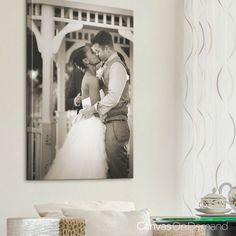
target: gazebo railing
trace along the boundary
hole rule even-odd
[[[42,133],[41,127],[40,124],[40,118],[38,117],[33,117],[35,118],[31,118],[31,120],[30,124],[27,128],[27,179],[31,180],[40,179],[40,167],[41,153]]]
[[[125,15],[112,13],[107,13],[95,11],[91,11],[87,10],[74,8],[59,6],[54,6],[54,21],[57,22],[63,22],[67,23],[75,21],[80,21],[85,25],[92,26],[109,28],[116,29],[123,29],[132,30],[134,25],[133,20],[133,16],[129,15]],[[42,12],[42,5],[37,3],[28,3],[27,6],[27,15],[33,19],[34,20],[41,20]]]
[[[30,180],[41,180],[47,172],[53,160],[53,159],[48,159],[42,156],[42,124],[42,119],[39,117],[31,117],[31,121],[27,128],[27,179]],[[55,134],[53,138],[52,136],[51,144],[52,148],[51,147],[52,155],[50,155],[54,158],[56,153],[55,146]],[[53,132],[52,132],[54,135],[55,131],[55,121],[52,125]]]
[[[69,41],[74,42],[82,40],[89,43],[94,36],[96,32],[97,31],[92,30],[84,29],[83,30],[75,32],[72,32],[66,35],[66,41]],[[129,47],[130,45],[130,41],[127,39],[121,36],[117,33],[113,32],[110,32],[113,38],[113,40],[114,44],[118,44],[123,47]]]

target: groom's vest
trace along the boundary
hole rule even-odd
[[[119,120],[127,120],[128,107],[127,106],[129,102],[129,84],[128,79],[124,88],[120,99],[117,105],[110,110],[107,114],[106,121]],[[117,62],[121,63],[124,67],[126,70],[126,67],[119,57],[118,56],[114,58],[106,63],[106,68],[103,75],[103,90],[105,95],[109,94],[108,93],[109,79],[109,73],[110,69],[113,64],[113,63]]]

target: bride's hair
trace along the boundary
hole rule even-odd
[[[83,59],[86,58],[86,53],[89,47],[90,46],[87,45],[83,46],[78,49],[74,58],[74,62],[79,68],[86,69],[86,67],[83,62]]]

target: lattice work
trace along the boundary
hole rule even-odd
[[[38,17],[36,16],[41,16],[42,14],[42,5],[40,4],[27,4],[27,15],[30,16],[34,16]]]
[[[109,13],[105,13],[93,11],[78,9],[66,7],[57,6],[53,6],[54,10],[54,21],[57,22],[63,22],[80,21],[84,23],[86,25],[100,27],[104,26],[110,28],[118,29],[119,28],[132,30],[133,26],[133,16],[121,15]],[[42,8],[41,4],[29,4],[28,2],[27,7],[27,15],[31,17],[33,20],[37,20],[41,19],[42,12]]]
[[[67,41],[76,42],[82,40],[86,42],[86,43],[90,43],[92,38],[93,38],[97,31],[87,30],[81,30],[83,31],[73,32],[72,32],[66,35],[66,39]],[[117,33],[111,33],[111,36],[112,34],[114,44],[118,44],[123,47],[129,47],[130,45],[130,41],[121,36]]]
[[[90,11],[74,9],[61,7],[55,7],[54,10],[54,15],[57,20],[62,21],[64,19],[79,20],[85,22],[95,23],[102,24],[106,24],[116,26],[131,28],[133,27],[133,17],[131,16],[121,16],[113,14],[102,13],[98,12],[90,12]]]

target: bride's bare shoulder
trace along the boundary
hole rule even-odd
[[[89,86],[90,85],[94,85],[99,84],[99,80],[95,75],[89,74],[86,79],[86,80]]]

